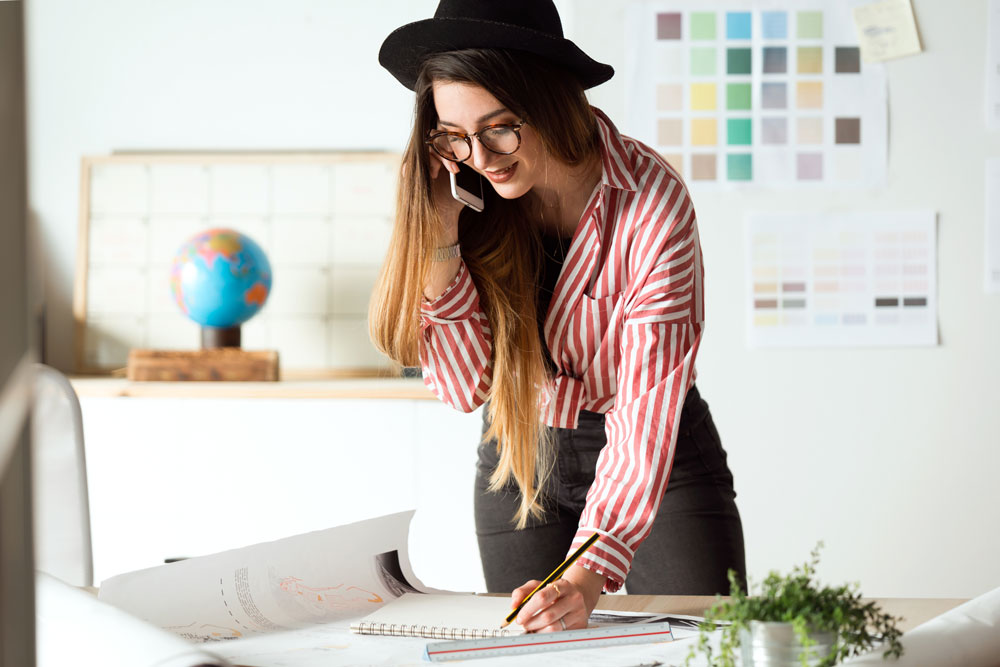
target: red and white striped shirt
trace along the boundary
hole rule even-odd
[[[602,177],[572,238],[544,324],[544,336],[559,372],[539,400],[545,424],[575,429],[580,409],[606,414],[607,445],[602,450],[571,552],[596,530],[604,535],[577,563],[608,577],[606,591],[617,591],[625,580],[635,552],[650,531],[669,477],[684,399],[695,378],[694,363],[703,328],[703,269],[694,208],[679,174],[651,148],[620,133],[603,113],[595,108],[601,137]],[[453,283],[436,299],[423,305],[420,353],[425,383],[442,401],[468,413],[486,401],[491,383],[491,333],[470,275],[463,262]]]

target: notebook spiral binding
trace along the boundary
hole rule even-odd
[[[367,622],[352,624],[350,629],[357,634],[414,637],[438,639],[477,639],[508,636],[510,632],[505,629],[497,629],[493,630],[485,629],[452,628],[441,626],[432,626],[413,624],[398,624]]]

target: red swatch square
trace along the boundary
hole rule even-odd
[[[681,39],[681,14],[677,12],[671,12],[669,13],[659,13],[657,16],[657,40],[677,40]]]

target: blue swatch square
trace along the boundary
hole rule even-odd
[[[727,36],[728,39],[751,39],[751,12],[727,12],[726,18]]]
[[[762,30],[764,39],[783,39],[787,38],[787,13],[782,11],[766,11],[761,14],[762,20]]]

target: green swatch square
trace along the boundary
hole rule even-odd
[[[727,141],[729,145],[751,145],[751,119],[727,119]]]
[[[823,13],[819,11],[801,11],[797,13],[797,38],[820,39],[823,37]]]
[[[691,74],[696,76],[715,75],[716,71],[716,63],[717,53],[715,47],[699,47],[691,49]]]
[[[690,14],[691,21],[690,28],[691,39],[699,39],[710,40],[716,38],[716,17],[715,13],[705,12],[694,12]]]
[[[751,50],[748,48],[729,48],[727,51],[727,74],[751,74]]]
[[[726,98],[727,110],[747,110],[751,109],[751,83],[731,83],[726,85]]]
[[[752,180],[752,156],[749,154],[727,154],[727,176],[729,181],[748,181]]]

